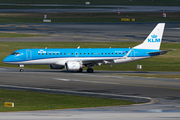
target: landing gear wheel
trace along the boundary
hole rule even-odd
[[[79,73],[83,72],[83,70],[81,67],[77,72],[81,72]]]
[[[20,72],[23,72],[24,70],[25,69],[20,69]]]
[[[92,68],[88,68],[87,71],[87,73],[93,73],[94,70]]]

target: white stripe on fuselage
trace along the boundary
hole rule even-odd
[[[15,62],[9,62],[9,64],[15,64],[20,65],[18,64],[29,65],[52,65],[57,63],[58,61],[58,65],[62,65],[64,66],[67,61],[82,61],[82,62],[87,60],[89,61],[93,61],[91,62],[98,60],[100,61],[103,60],[101,61],[106,60],[104,61],[109,60],[113,60],[112,63],[108,63],[111,64],[119,64],[129,62],[135,61],[147,58],[149,58],[149,56],[145,56],[147,57],[129,57],[125,58],[115,57],[90,57],[86,58],[84,57],[80,57],[64,58],[49,58],[45,59],[31,60],[27,61]]]

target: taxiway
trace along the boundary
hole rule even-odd
[[[83,73],[68,72],[60,70],[48,70],[26,69],[25,72],[19,72],[19,68],[12,68],[0,67],[0,88],[17,90],[21,90],[43,92],[47,92],[61,94],[71,94],[87,96],[101,97],[117,99],[130,97],[130,100],[140,102],[138,98],[145,98],[151,100],[151,103],[147,104],[126,106],[104,107],[92,108],[76,109],[62,110],[27,112],[20,112],[0,113],[2,119],[12,119],[13,116],[19,119],[23,119],[26,117],[30,119],[35,118],[40,120],[44,118],[49,119],[113,119],[164,119],[180,119],[180,93],[180,79],[160,78],[133,77],[129,76],[122,75],[126,73],[139,74],[161,74],[159,75],[168,74],[180,74],[179,72],[148,72],[118,71],[113,71],[109,72],[103,71],[97,71],[93,74]]]
[[[149,34],[158,23],[154,22],[146,22],[142,23],[67,23],[51,24],[47,23],[37,24],[0,24],[0,31],[3,33],[10,33],[31,34],[44,35],[48,35],[45,37],[38,37],[16,38],[0,38],[0,41],[11,42],[142,42]],[[178,22],[173,23],[169,22],[170,23],[166,23],[166,24],[163,37],[163,42],[175,42],[179,43],[180,37],[179,33],[180,31],[180,23]]]

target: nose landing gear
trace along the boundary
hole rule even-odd
[[[20,68],[21,66],[20,71],[21,72],[25,71],[24,70],[23,67],[24,69],[24,65],[19,65]]]

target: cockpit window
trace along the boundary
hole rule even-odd
[[[20,55],[20,53],[18,52],[14,52],[10,55]]]

